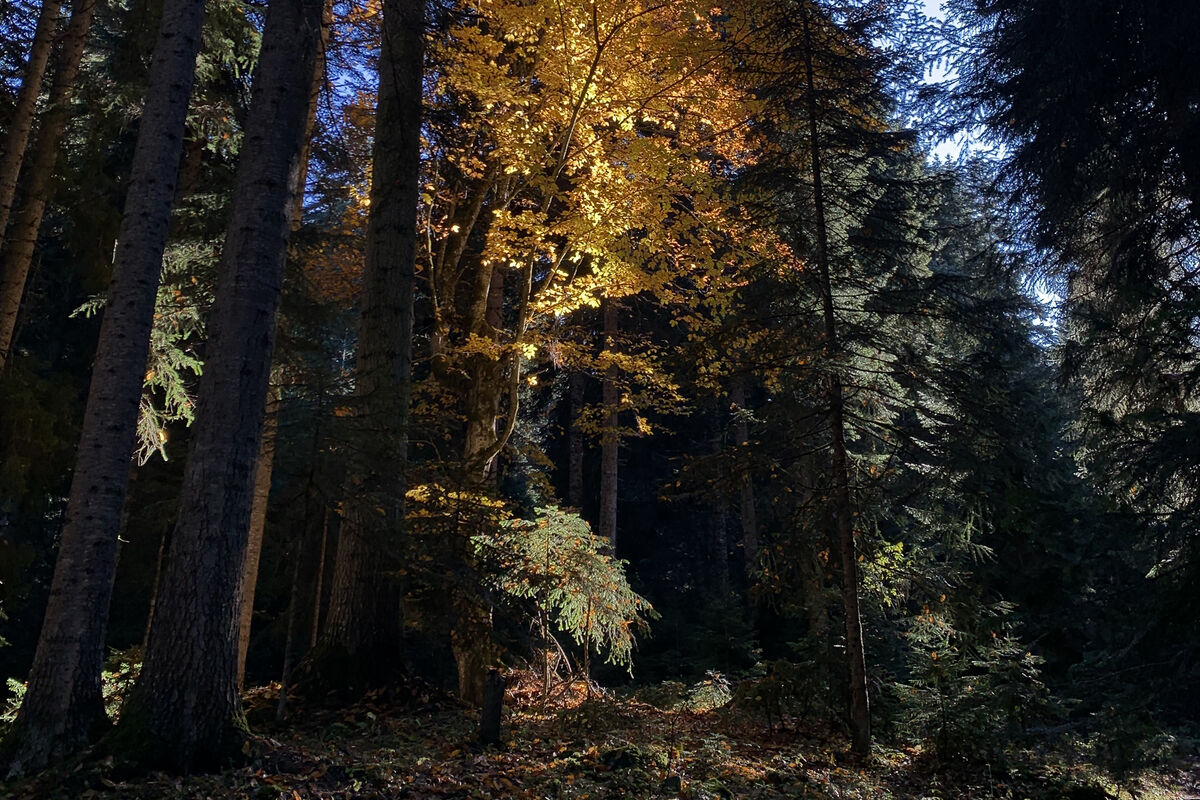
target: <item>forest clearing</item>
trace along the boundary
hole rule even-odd
[[[1149,0],[0,0],[0,794],[55,797],[1004,798],[1195,800],[1200,734],[1200,200],[1200,4]]]

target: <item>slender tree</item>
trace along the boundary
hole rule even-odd
[[[386,568],[403,526],[408,414],[412,352],[413,303],[419,188],[425,0],[385,0],[384,5],[364,286],[355,372],[358,421],[357,456],[347,483],[347,510],[339,534],[329,609],[324,631],[325,645],[356,657],[364,679],[396,668],[377,656],[397,645],[392,632],[398,615],[398,598]]]
[[[809,4],[801,2],[804,68],[807,96],[808,128],[816,233],[816,260],[819,274],[825,355],[834,365],[828,374],[827,417],[831,446],[832,507],[841,563],[841,590],[846,642],[846,655],[849,678],[849,716],[853,750],[861,755],[868,755],[871,749],[871,727],[860,606],[857,550],[850,490],[850,467],[845,438],[845,402],[841,377],[837,371],[839,344],[828,253],[828,237],[822,169],[822,151],[813,63],[813,40]]]
[[[203,0],[168,0],[152,61],[144,115],[140,126],[128,194],[105,311],[50,596],[23,703],[11,735],[10,772],[36,769],[85,745],[95,725],[104,719],[100,682],[106,623],[116,563],[117,541],[134,443],[160,271],[174,196],[186,114],[193,83],[204,10]]]
[[[0,242],[4,237],[28,140],[34,124],[37,104],[63,4],[60,0],[45,0],[41,4],[34,35],[17,99],[3,144],[3,155],[0,159]]]
[[[11,354],[18,315],[44,214],[51,192],[51,180],[60,152],[60,142],[70,115],[70,104],[76,88],[76,81],[98,0],[73,0],[70,20],[63,34],[59,52],[54,67],[54,76],[47,109],[44,114],[29,158],[22,162],[21,204],[14,219],[11,232],[6,236],[0,226],[0,235],[3,239],[3,251],[0,255],[0,372],[4,368]]]

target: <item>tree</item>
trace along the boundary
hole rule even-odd
[[[148,639],[146,658],[131,702],[120,722],[150,763],[162,762],[184,771],[217,765],[240,747],[244,726],[238,692],[237,662],[242,580],[282,280],[305,140],[313,74],[321,43],[324,0],[274,0],[269,7],[209,330],[209,356],[201,383],[178,520],[171,541],[168,563]]]
[[[105,312],[51,593],[24,700],[9,743],[11,772],[38,768],[85,745],[96,724],[104,719],[99,686],[106,620],[110,602],[121,516],[134,440],[160,269],[175,191],[175,183],[203,16],[203,0],[171,0],[165,9],[152,64],[151,75]]]
[[[0,255],[0,372],[4,368],[11,354],[17,318],[45,209],[51,192],[50,181],[58,158],[60,140],[70,116],[70,103],[76,88],[75,84],[91,24],[97,0],[74,0],[70,20],[64,33],[55,68],[48,109],[44,115],[32,152],[27,162],[23,161],[22,202],[9,235],[0,227],[0,237],[3,241],[3,251]]]
[[[424,70],[425,0],[386,0],[383,13],[364,282],[355,369],[357,454],[349,468],[345,515],[338,543],[329,613],[324,634],[325,644],[357,660],[361,676],[372,682],[390,674],[397,667],[393,659],[378,657],[396,646],[397,595],[394,581],[387,575],[404,523],[412,351],[413,306],[421,153],[422,86]]]
[[[36,115],[36,109],[46,68],[50,55],[62,5],[58,0],[48,0],[41,4],[20,90],[4,141],[3,158],[0,162],[0,240],[4,237],[17,185],[18,177],[28,141]]]

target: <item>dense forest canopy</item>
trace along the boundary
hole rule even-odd
[[[439,703],[442,735],[479,713],[483,745],[496,745],[501,718],[540,744],[547,713],[602,708],[589,736],[645,713],[645,736],[669,719],[712,728],[703,757],[669,747],[653,786],[601,785],[612,796],[734,796],[730,745],[766,735],[792,753],[810,735],[872,776],[908,759],[930,786],[959,769],[959,796],[1112,797],[1162,789],[1169,769],[1200,770],[1200,549],[1200,281],[1200,9],[1164,0],[910,2],[837,0],[0,0],[0,672],[9,682],[0,727],[0,776],[36,796],[40,772],[91,763],[76,781],[247,768],[258,781],[272,738],[326,714],[353,715],[386,697],[408,725]],[[837,796],[793,764],[747,796]],[[526,795],[511,772],[484,797]],[[355,785],[308,786],[311,796],[358,796]],[[600,758],[614,775],[650,751]],[[581,793],[554,777],[554,797]]]

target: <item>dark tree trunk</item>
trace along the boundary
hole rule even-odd
[[[618,482],[620,436],[618,427],[620,398],[620,371],[614,362],[605,368],[602,391],[602,398],[604,419],[601,437],[601,475],[598,535],[607,539],[611,553],[616,553],[617,543]],[[610,298],[604,300],[602,313],[605,350],[611,354],[615,353],[617,335],[619,331],[619,310],[616,301]]]
[[[51,179],[60,151],[60,141],[70,115],[69,106],[74,93],[76,80],[97,0],[73,0],[71,17],[63,36],[55,67],[49,102],[28,161],[23,165],[21,190],[22,202],[7,238],[0,227],[0,237],[5,237],[0,269],[0,373],[4,368],[11,353],[16,332],[17,318],[45,209],[51,190]],[[165,144],[175,152],[176,161],[168,166],[164,160],[161,166],[173,187],[178,163],[178,143]],[[129,230],[123,221],[122,237]],[[168,217],[171,197],[166,202]],[[131,192],[136,184],[131,181]]]
[[[36,114],[36,109],[63,4],[60,0],[43,0],[17,100],[4,138],[2,159],[0,159],[0,241],[4,240],[8,221],[14,199],[18,177]]]
[[[347,481],[347,512],[341,523],[328,615],[323,636],[326,646],[352,656],[365,680],[385,680],[396,666],[391,661],[398,643],[399,594],[385,567],[403,530],[405,503],[415,263],[419,182],[425,0],[384,0],[370,211],[356,374],[358,397],[358,458]]]
[[[152,63],[145,110],[135,150],[129,192],[92,377],[54,578],[25,698],[12,734],[12,770],[38,768],[83,746],[95,724],[103,719],[100,679],[106,623],[115,569],[117,540],[135,434],[163,251],[165,246],[203,16],[203,0],[170,0],[166,7]]]
[[[583,501],[583,470],[585,447],[584,431],[581,423],[585,405],[586,376],[578,370],[571,372],[569,378],[569,402],[570,424],[568,435],[568,486],[567,495],[568,505],[582,511]]]
[[[310,622],[309,649],[316,648],[319,642],[324,583],[324,578],[326,567],[330,512],[328,508],[323,508],[321,530],[319,539],[314,581],[312,609]]]
[[[801,15],[805,44],[804,52],[810,153],[814,198],[817,246],[816,257],[821,284],[825,355],[831,362],[828,380],[828,421],[831,439],[832,507],[841,560],[841,592],[845,628],[849,702],[849,719],[853,752],[863,756],[869,755],[872,745],[869,703],[859,597],[857,557],[852,505],[849,487],[849,462],[845,439],[843,386],[837,361],[840,352],[830,274],[821,155],[808,2],[803,2]]]
[[[208,358],[201,383],[179,514],[142,672],[122,722],[146,761],[185,771],[217,766],[239,749],[245,728],[237,683],[237,660],[241,589],[275,328],[314,64],[321,39],[322,0],[273,0],[269,6],[246,131],[209,329]]]
[[[270,496],[277,434],[280,391],[278,387],[272,387],[269,391],[265,410],[262,436],[256,463],[244,569],[241,577],[238,645],[237,654],[237,682],[240,690],[244,685],[245,665],[251,632],[258,571],[265,531],[266,519]]]
[[[754,489],[752,475],[748,463],[749,427],[744,413],[747,409],[744,378],[734,377],[730,391],[730,401],[735,418],[734,423],[734,436],[737,447],[743,451],[739,460],[739,504],[745,574],[749,583],[758,567],[759,542]]]

